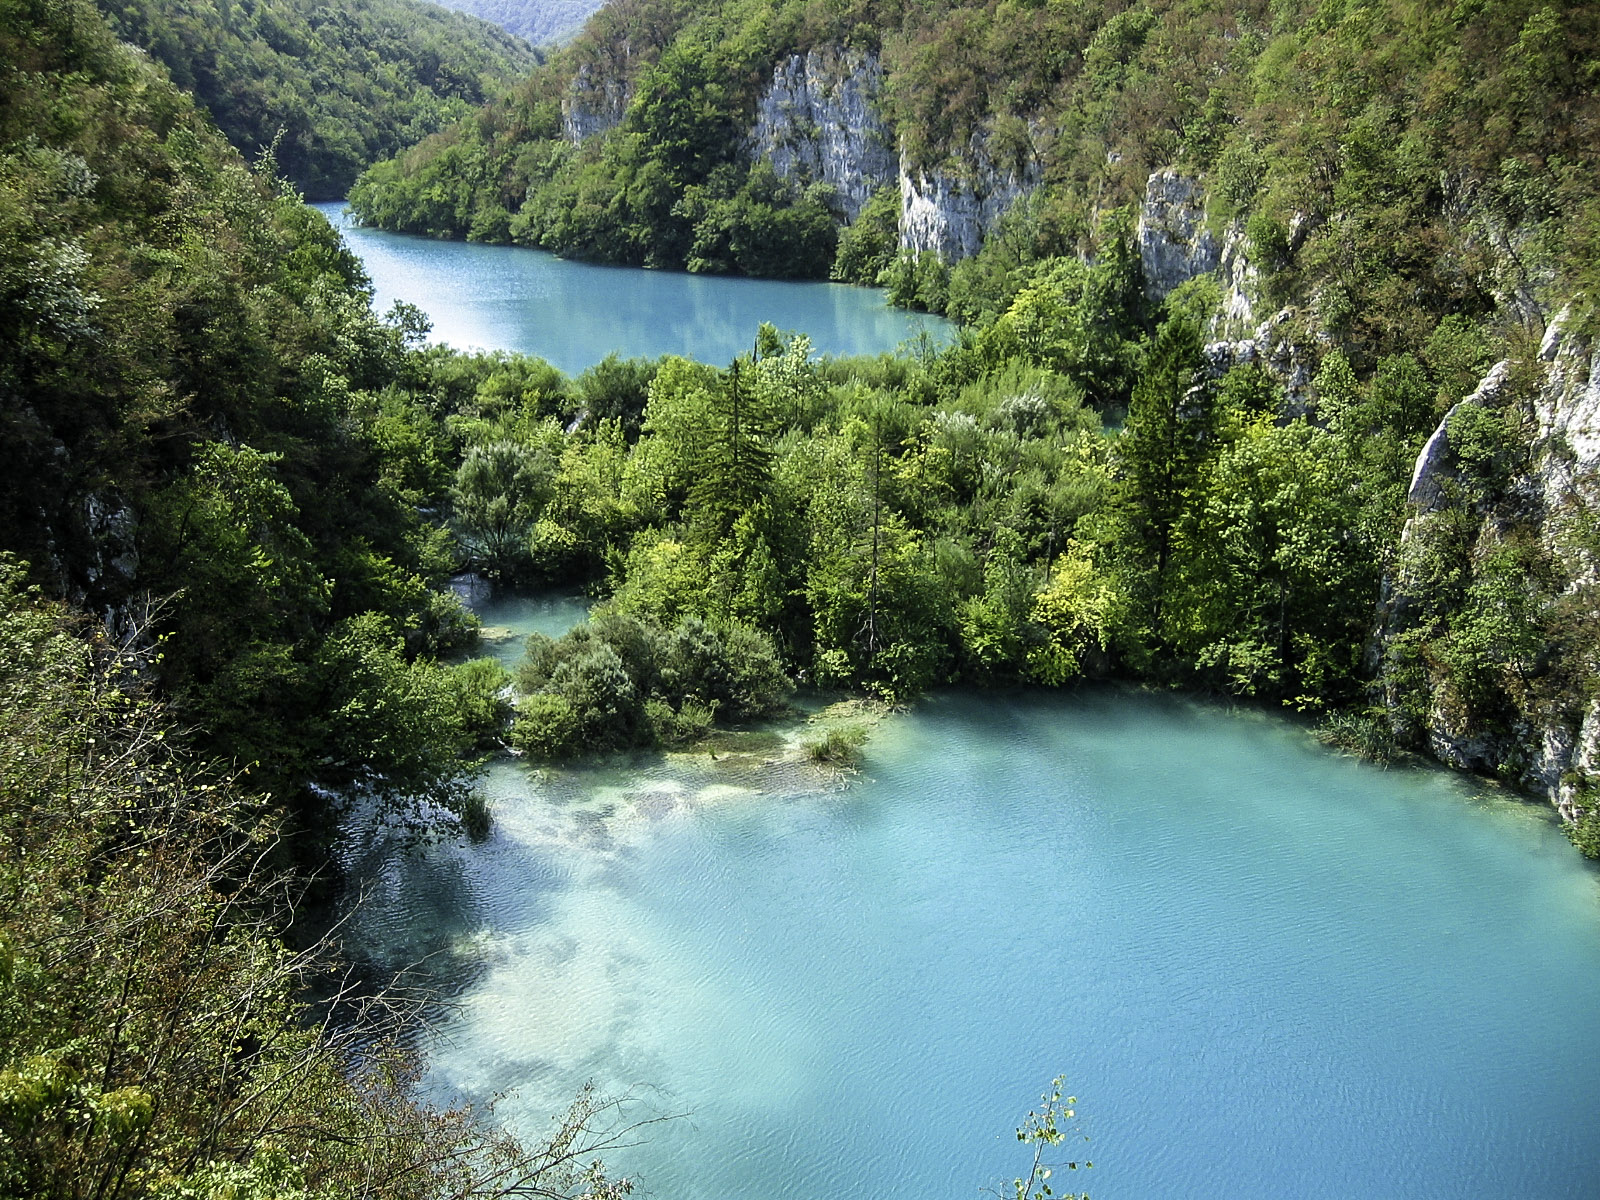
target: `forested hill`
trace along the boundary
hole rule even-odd
[[[193,93],[236,147],[249,158],[277,141],[278,168],[312,199],[341,199],[362,168],[466,116],[540,61],[532,46],[492,24],[416,0],[103,0],[98,7],[122,39],[142,48],[166,66],[178,86]]]
[[[603,0],[439,0],[445,7],[468,13],[494,23],[536,44],[566,41],[579,30],[590,15],[600,7]]]
[[[141,654],[165,645],[143,672],[184,715],[200,751],[227,763],[311,827],[321,818],[308,785],[354,782],[448,800],[474,735],[458,723],[449,693],[457,678],[432,660],[471,631],[458,605],[433,589],[455,563],[446,541],[418,517],[416,487],[430,489],[426,446],[411,469],[405,426],[418,382],[405,328],[373,317],[359,264],[293,190],[252,172],[201,113],[146,57],[118,43],[91,5],[73,0],[5,0],[0,18],[0,549],[27,562],[33,580],[99,614]]]
[[[1056,3],[863,0],[777,3],[642,0],[602,9],[578,39],[506,102],[371,171],[356,194],[359,213],[381,227],[539,246],[573,256],[698,270],[876,279],[899,248],[936,251],[947,264],[971,256],[1020,196],[1031,200],[1007,228],[1007,260],[1092,252],[1101,215],[1143,200],[1152,171],[1168,167],[1207,180],[1201,198],[1212,231],[1255,217],[1256,258],[1283,291],[1327,292],[1329,316],[1344,327],[1404,327],[1413,297],[1429,312],[1481,302],[1472,277],[1492,233],[1471,234],[1457,217],[1481,213],[1505,228],[1540,227],[1529,271],[1569,292],[1585,279],[1596,217],[1596,7],[1539,0],[1467,0],[1451,7],[1404,0],[1286,0],[1280,3]],[[969,319],[1001,303],[968,272],[945,287],[931,267],[923,282],[897,281],[907,298]],[[858,229],[836,241],[829,212]]]
[[[414,1102],[410,1064],[386,1048],[386,1028],[352,1002],[324,1023],[306,999],[340,989],[332,946],[290,951],[280,935],[306,908],[296,871],[329,837],[328,788],[458,808],[476,741],[496,731],[503,671],[442,664],[435,655],[471,636],[471,620],[436,584],[454,562],[444,538],[417,516],[442,487],[426,410],[431,359],[408,346],[416,327],[373,317],[359,265],[294,191],[252,171],[158,66],[117,40],[88,0],[0,0],[0,1199],[260,1197],[561,1195],[579,1177],[588,1196],[620,1198],[628,1190],[591,1167],[597,1145],[583,1125],[607,1107],[589,1095],[543,1146],[525,1148],[471,1111],[427,1112]]]

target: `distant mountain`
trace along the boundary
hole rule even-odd
[[[442,6],[472,15],[497,25],[536,44],[561,43],[572,37],[582,26],[589,16],[601,7],[606,0],[435,0]]]
[[[362,168],[458,121],[532,69],[542,58],[532,45],[489,23],[417,0],[193,0],[98,0],[98,7],[118,36],[159,60],[180,87],[192,92],[232,143],[250,158],[277,141],[277,168],[313,199],[341,199]]]

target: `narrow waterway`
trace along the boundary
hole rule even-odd
[[[352,225],[339,202],[312,205],[327,216],[361,258],[375,288],[375,309],[384,313],[397,299],[420,307],[432,321],[432,340],[464,349],[502,350],[537,355],[569,374],[578,373],[614,352],[625,358],[676,354],[719,365],[750,349],[762,322],[809,336],[818,354],[853,355],[887,353],[923,338],[948,339],[952,326],[941,318],[889,308],[880,290],[823,283],[761,280],[600,266],[564,260],[538,250],[435,240]]]
[[[453,1001],[426,1036],[427,1088],[437,1097],[511,1095],[499,1113],[534,1137],[585,1081],[642,1098],[641,1110],[688,1114],[614,1160],[655,1195],[680,1200],[973,1197],[1026,1169],[1013,1131],[1053,1074],[1066,1073],[1089,1142],[1061,1149],[1096,1162],[1088,1177],[1056,1178],[1105,1200],[1228,1197],[1589,1198],[1600,1194],[1594,1115],[1600,1108],[1600,878],[1566,843],[1549,812],[1441,771],[1380,770],[1326,753],[1292,723],[1166,697],[1110,690],[1064,694],[938,695],[876,727],[859,777],[843,789],[794,753],[800,730],[779,730],[734,752],[658,756],[563,772],[502,761],[488,778],[497,825],[488,843],[373,852],[364,862],[371,896],[352,926],[353,944],[392,966],[422,960]],[[484,613],[508,655],[530,621],[556,626],[575,611],[523,603]]]

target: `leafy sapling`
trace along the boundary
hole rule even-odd
[[[1033,1155],[1028,1176],[1014,1179],[1009,1189],[989,1189],[1000,1200],[1089,1200],[1088,1193],[1057,1193],[1050,1182],[1055,1170],[1061,1168],[1074,1171],[1091,1168],[1093,1164],[1087,1160],[1046,1162],[1044,1157],[1049,1149],[1061,1146],[1070,1137],[1088,1142],[1088,1137],[1078,1133],[1074,1126],[1076,1119],[1076,1097],[1063,1096],[1064,1076],[1057,1076],[1041,1099],[1041,1109],[1028,1113],[1023,1125],[1016,1130],[1016,1140],[1032,1147]]]

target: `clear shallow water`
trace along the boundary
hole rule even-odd
[[[579,373],[614,351],[623,357],[675,354],[721,365],[750,348],[762,321],[809,336],[818,354],[849,355],[889,352],[923,332],[945,339],[951,327],[942,319],[887,307],[882,291],[840,285],[718,277],[584,264],[530,249],[432,240],[354,226],[338,202],[312,205],[339,229],[370,275],[379,313],[401,299],[422,309],[433,320],[432,340],[465,349],[503,350],[538,355],[567,373]]]
[[[504,667],[513,671],[522,658],[527,637],[534,632],[558,638],[587,618],[591,602],[583,595],[555,593],[521,595],[500,591],[475,575],[458,577],[454,584],[458,596],[479,615],[482,625],[476,655],[495,658]]]
[[[935,697],[876,729],[860,779],[843,791],[772,744],[751,755],[691,755],[547,775],[502,762],[489,777],[497,826],[488,844],[369,859],[373,896],[352,930],[358,944],[393,963],[422,959],[454,988],[454,1006],[428,1036],[428,1087],[440,1096],[515,1093],[500,1112],[535,1136],[586,1079],[690,1116],[656,1130],[649,1144],[614,1158],[657,1196],[693,1200],[973,1196],[1024,1168],[1012,1131],[1053,1074],[1066,1072],[1096,1168],[1079,1182],[1100,1200],[1184,1197],[1593,1197],[1600,1194],[1595,1118],[1600,1098],[1600,883],[1540,808],[1503,799],[1444,773],[1383,771],[1325,754],[1292,725],[1162,697],[1104,694]]]

